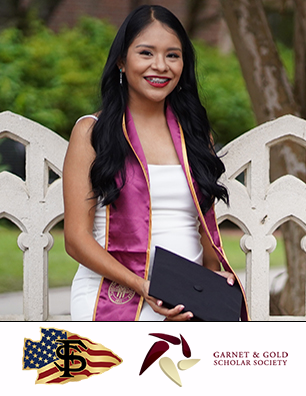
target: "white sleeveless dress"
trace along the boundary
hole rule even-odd
[[[202,265],[203,251],[200,240],[198,215],[181,165],[152,165],[148,165],[150,184],[150,191],[152,211],[152,235],[150,255],[149,280],[151,275],[154,256],[155,246],[160,246]],[[101,279],[100,275],[80,264],[73,281],[71,293],[71,317],[73,321],[88,321],[92,320],[94,308]],[[106,208],[97,207],[95,215],[93,234],[98,243],[104,247],[105,243]],[[145,301],[139,319],[141,321],[155,321],[164,320],[163,316],[155,313]]]

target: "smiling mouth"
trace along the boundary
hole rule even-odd
[[[151,86],[159,88],[163,88],[163,87],[167,86],[171,79],[169,78],[150,77],[145,77],[145,79]]]
[[[145,77],[145,79],[149,82],[159,84],[163,84],[171,80],[169,78],[165,78],[149,77]]]

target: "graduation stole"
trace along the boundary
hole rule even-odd
[[[130,111],[128,107],[122,123],[123,132],[134,154],[129,156],[126,163],[126,182],[120,193],[119,197],[116,201],[116,209],[108,204],[106,212],[106,228],[105,247],[111,255],[130,270],[142,278],[147,279],[150,259],[151,228],[152,224],[149,174],[147,164]],[[192,177],[190,171],[183,131],[169,105],[166,110],[166,119],[178,157],[186,177],[199,217],[200,222],[208,237],[224,269],[229,272],[234,273],[226,258],[222,247],[220,235],[213,206],[204,216],[199,205],[201,195],[198,185]],[[98,321],[138,321],[143,302],[143,297],[139,296],[135,291],[102,277],[94,311],[93,320]],[[241,282],[234,274],[243,292],[243,300],[241,314],[241,320],[249,320],[246,298]]]

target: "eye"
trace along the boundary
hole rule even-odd
[[[179,58],[181,58],[179,57],[181,56],[176,53],[170,53],[166,56],[169,58],[177,58],[175,59]]]
[[[140,53],[140,55],[151,56],[152,54],[150,51],[146,50],[142,50]]]

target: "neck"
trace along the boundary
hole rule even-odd
[[[159,117],[165,117],[165,113],[164,106],[165,102],[164,101],[156,103],[154,102],[147,102],[145,101],[141,103],[133,101],[134,100],[129,100],[128,102],[128,106],[130,111],[133,116],[139,118],[139,119],[143,118],[147,119]]]

